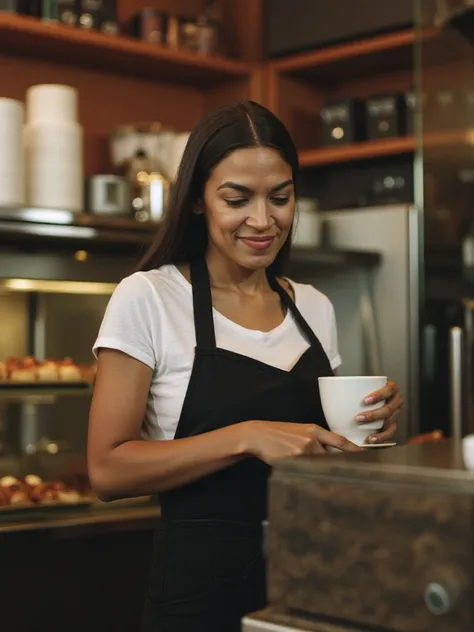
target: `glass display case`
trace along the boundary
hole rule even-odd
[[[418,208],[423,209],[422,219],[424,240],[423,249],[424,289],[421,340],[421,396],[420,401],[422,430],[442,429],[448,434],[462,434],[473,431],[472,398],[474,383],[472,368],[473,330],[472,310],[474,293],[474,4],[471,0],[416,0],[414,4],[417,21],[417,41],[415,49],[415,75],[420,116],[416,122],[417,149],[415,159],[416,186],[415,191]]]
[[[85,458],[88,416],[95,373],[95,362],[91,350],[109,299],[119,280],[131,272],[151,236],[151,227],[108,223],[85,226],[80,217],[58,211],[0,209],[0,431],[0,477],[24,478],[29,473],[45,480],[63,482],[73,481],[83,495],[88,494]],[[0,520],[5,513],[0,492]]]

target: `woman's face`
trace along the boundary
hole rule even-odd
[[[260,268],[267,267],[272,263],[287,237],[292,225],[295,209],[294,185],[290,166],[284,161],[278,152],[272,149],[259,147],[236,150],[216,166],[205,186],[204,195],[204,210],[207,222],[209,237],[209,248],[242,267],[254,270]]]

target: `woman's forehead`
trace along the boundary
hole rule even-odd
[[[287,164],[276,150],[264,147],[257,147],[253,148],[246,148],[235,150],[220,162],[213,171],[210,179],[215,183],[229,180],[232,181],[239,179],[239,184],[243,179],[247,185],[261,181],[277,183],[282,179],[291,178],[291,167]]]

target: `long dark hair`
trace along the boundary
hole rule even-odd
[[[204,215],[193,212],[202,200],[205,186],[214,168],[234,150],[252,147],[266,147],[275,149],[291,168],[295,186],[299,168],[297,150],[291,137],[284,125],[274,114],[264,107],[252,101],[242,101],[226,105],[207,115],[194,129],[187,143],[170,197],[168,208],[156,239],[136,268],[141,271],[155,269],[166,264],[187,263],[196,258],[203,256],[207,248],[208,238],[207,228]],[[271,273],[281,274],[290,254],[291,232],[271,266]]]

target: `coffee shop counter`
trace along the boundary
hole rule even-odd
[[[0,613],[2,627],[10,632],[33,632],[47,627],[49,632],[84,632],[104,632],[108,630],[128,632],[138,629],[144,598],[144,589],[151,558],[154,527],[160,516],[159,506],[149,502],[144,504],[130,505],[114,503],[77,509],[41,509],[25,513],[22,517],[4,516],[0,521],[0,556],[2,572],[2,607]]]

